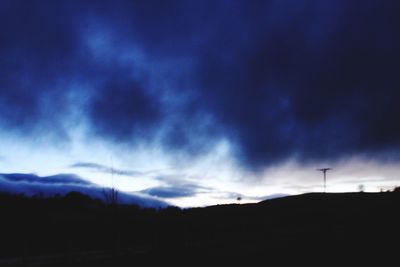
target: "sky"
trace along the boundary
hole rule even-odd
[[[2,0],[0,4],[0,164],[0,186],[14,178],[10,173],[31,174],[33,184],[57,175],[81,179],[99,187],[113,186],[126,193],[182,207],[199,206],[237,202],[238,196],[245,203],[283,195],[323,191],[322,175],[316,168],[329,167],[327,192],[357,192],[362,184],[365,191],[374,192],[391,189],[400,184],[400,104],[399,48],[400,2],[393,0],[353,0],[177,1],[132,1],[46,0],[34,1]],[[21,180],[12,180],[16,185],[8,188],[19,188]],[[70,186],[61,178],[60,186]]]

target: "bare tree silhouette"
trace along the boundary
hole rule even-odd
[[[104,200],[107,205],[117,205],[118,203],[118,196],[119,192],[118,191],[115,187],[110,187],[112,188],[104,188],[102,192]]]
[[[111,158],[111,186],[112,187],[103,189],[103,194],[104,200],[107,205],[113,205],[113,206],[118,204],[118,197],[119,193],[115,186],[114,179],[114,171],[112,157]]]

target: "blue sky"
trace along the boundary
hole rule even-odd
[[[66,173],[74,174],[102,186],[110,186],[113,167],[114,185],[121,190],[154,197],[179,206],[205,205],[232,202],[240,195],[244,202],[257,201],[273,194],[294,194],[321,190],[322,175],[314,169],[327,166],[335,168],[328,175],[328,191],[355,191],[363,183],[367,191],[387,190],[399,184],[400,126],[395,123],[400,112],[398,67],[400,42],[397,30],[400,22],[396,12],[400,4],[395,1],[300,1],[125,1],[120,0],[111,2],[85,1],[2,1],[0,11],[1,32],[0,37],[0,159],[1,173],[33,173],[44,176]]]

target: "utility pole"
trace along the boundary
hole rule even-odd
[[[317,171],[319,171],[323,172],[324,186],[324,193],[326,193],[326,172],[332,169],[333,168],[320,168],[322,169],[317,169]]]

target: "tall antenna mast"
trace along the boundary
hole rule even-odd
[[[110,156],[111,166],[111,186],[113,190],[114,188],[114,171],[113,164],[113,160],[112,156]]]
[[[332,168],[320,168],[322,169],[317,169],[317,171],[319,171],[323,172],[324,186],[324,193],[326,193],[326,172],[330,170],[332,170]]]
[[[112,204],[117,204],[118,198],[118,192],[115,185],[114,173],[113,158],[112,156],[110,157],[111,161],[111,193],[111,200]]]

